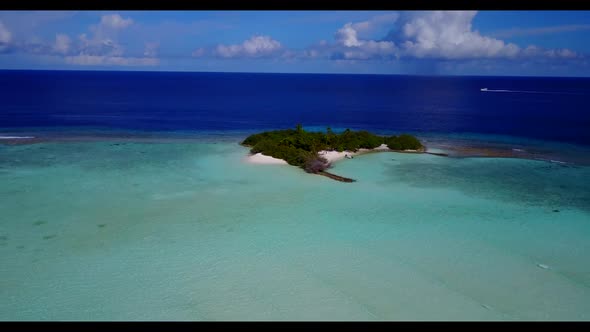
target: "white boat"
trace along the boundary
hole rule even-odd
[[[489,89],[485,88],[481,88],[480,91],[486,91]]]

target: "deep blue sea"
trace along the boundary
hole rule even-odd
[[[301,122],[306,127],[326,127],[421,133],[470,133],[504,135],[551,140],[590,145],[590,78],[492,77],[439,77],[380,75],[276,74],[235,73],[130,72],[76,71],[0,71],[0,128],[31,127],[86,127],[126,129],[148,131],[243,130],[292,127]]]

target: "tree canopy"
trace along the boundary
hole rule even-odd
[[[299,123],[295,129],[275,130],[250,135],[241,144],[251,147],[251,153],[260,153],[285,160],[288,164],[301,167],[312,174],[325,170],[329,165],[326,159],[320,157],[317,153],[322,150],[350,151],[354,152],[362,148],[373,149],[385,143],[391,150],[418,150],[422,148],[420,141],[413,136],[406,134],[398,136],[379,136],[366,131],[354,131],[347,129],[339,134],[333,132],[328,126],[326,133],[320,132],[306,132]]]

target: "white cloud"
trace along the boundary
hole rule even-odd
[[[82,62],[103,61],[101,60],[95,60],[103,56],[108,58],[115,57],[122,57],[125,52],[122,46],[117,40],[117,31],[125,28],[132,24],[133,20],[129,18],[125,19],[118,14],[111,15],[103,15],[99,23],[89,27],[89,34],[85,33],[80,34],[77,39],[73,43],[66,35],[57,35],[54,51],[60,54],[71,56],[91,56],[86,60],[79,60]],[[67,63],[78,63],[76,61]]]
[[[156,42],[146,43],[144,46],[143,56],[127,56],[124,48],[117,40],[116,30],[124,29],[133,24],[133,20],[129,18],[125,19],[118,14],[102,16],[99,24],[90,26],[90,37],[85,33],[79,35],[76,41],[72,41],[67,35],[61,34],[57,34],[55,43],[52,48],[53,54],[59,54],[64,56],[64,60],[67,64],[85,66],[154,66],[159,64],[159,60],[156,56],[160,44]]]
[[[228,45],[230,46],[222,45],[218,45],[215,51],[216,54],[220,56],[225,58],[229,58],[234,57],[240,55],[242,49],[240,45]]]
[[[396,21],[399,15],[395,14],[382,15],[374,17],[366,21],[354,23],[351,22],[347,23],[335,33],[334,37],[336,42],[331,45],[325,41],[316,46],[315,52],[309,52],[317,57],[319,53],[330,53],[332,58],[339,60],[345,59],[348,60],[365,60],[379,58],[387,58],[395,55],[397,51],[395,44],[391,41],[379,41],[360,38],[360,32],[368,32],[372,30],[377,26],[386,23],[392,23]]]
[[[571,50],[567,49],[545,49],[532,45],[531,45],[522,50],[521,55],[527,58],[554,58],[571,59],[581,57],[577,53]]]
[[[254,36],[240,44],[228,45],[223,45],[221,44],[217,46],[214,53],[219,56],[224,58],[245,57],[261,57],[275,55],[282,49],[282,44],[268,36]]]
[[[113,29],[122,29],[126,28],[132,24],[133,24],[133,20],[130,18],[125,19],[118,14],[113,14],[111,15],[103,15],[101,18],[100,25],[104,27],[112,28]]]
[[[86,34],[81,34],[79,37],[79,41],[77,45],[77,53],[81,53],[91,55],[98,55],[119,56],[123,55],[124,51],[122,46],[115,41],[109,38],[102,39],[94,38],[88,38]]]
[[[357,47],[362,45],[364,43],[360,40],[362,34],[371,32],[376,28],[386,24],[393,24],[399,17],[399,13],[391,13],[382,15],[375,16],[366,21],[353,23],[351,22],[347,23],[335,33],[335,38],[338,43],[348,47]]]
[[[125,49],[117,40],[116,30],[124,29],[133,24],[133,20],[129,18],[125,19],[118,14],[102,16],[99,24],[90,27],[91,34],[90,38],[86,33],[79,35],[77,42],[72,42],[67,35],[57,35],[54,47],[54,52],[65,55],[64,60],[67,64],[86,66],[154,66],[159,64],[159,60],[156,56],[160,44],[155,42],[145,44],[143,55],[139,57],[133,56],[125,56]]]
[[[53,48],[55,52],[62,54],[66,54],[69,52],[71,45],[71,40],[67,35],[63,34],[57,34],[56,36],[56,40]]]
[[[409,59],[429,59],[437,61],[494,61],[498,59],[523,61],[536,60],[547,63],[573,59],[585,60],[584,56],[569,49],[545,49],[535,46],[521,47],[498,38],[503,34],[483,35],[472,27],[477,11],[434,11],[430,12],[418,12],[390,13],[374,16],[364,21],[348,22],[336,30],[331,41],[322,40],[312,46],[302,49],[289,49],[268,35],[255,35],[240,43],[197,48],[192,53],[193,57],[215,56],[223,58],[272,58],[288,61],[300,59],[330,59],[340,63],[349,63],[373,60],[388,61],[402,58]],[[128,17],[117,14],[103,15],[80,36],[57,34],[54,40],[24,39],[12,21],[6,21],[0,12],[0,52],[7,50],[27,53],[59,56],[71,65],[158,65],[159,42],[148,43],[131,53],[119,41],[118,35],[133,32],[125,29],[139,27],[141,24]],[[590,25],[581,24],[567,26],[504,30],[504,35],[519,35],[585,30],[590,29]],[[183,34],[188,32],[194,25],[187,25]],[[149,40],[166,40],[159,37],[153,37]],[[3,23],[9,23],[10,31]],[[389,34],[383,37],[389,29]]]
[[[421,13],[417,15],[409,15],[401,30],[401,40],[402,54],[419,58],[463,59],[474,58],[486,58],[513,57],[519,54],[520,49],[517,45],[489,37],[483,36],[477,31],[472,30],[472,21],[477,13],[476,11],[437,11],[433,12]]]
[[[114,14],[110,15],[105,15],[101,16],[100,23],[89,26],[90,37],[85,39],[88,45],[93,45],[96,47],[100,44],[106,41],[116,41],[117,37],[120,32],[134,23],[132,19],[130,18],[125,19],[118,14]]]
[[[92,66],[99,65],[134,66],[154,66],[159,64],[159,60],[156,56],[159,43],[146,43],[144,48],[143,57],[136,57],[124,56],[124,49],[117,43],[110,39],[100,40],[92,39],[88,39],[85,34],[79,36],[79,41],[75,52],[70,52],[70,54],[64,58],[66,63],[74,65]]]
[[[344,27],[340,29],[336,32],[335,37],[337,43],[341,44],[347,47],[351,47],[360,46],[361,44],[357,37],[357,30],[354,28],[352,23],[347,23]]]
[[[253,56],[260,54],[266,54],[271,53],[281,48],[281,44],[277,41],[272,39],[268,36],[255,36],[250,39],[243,42],[243,48],[246,54]]]
[[[91,66],[117,65],[124,66],[154,66],[159,64],[159,59],[150,57],[132,57],[110,56],[105,56],[91,55],[82,54],[74,56],[66,56],[65,59],[66,63],[74,65]]]
[[[366,21],[353,23],[347,23],[334,34],[335,43],[328,43],[324,42],[313,46],[301,53],[301,57],[306,58],[328,57],[334,60],[359,60],[405,58],[448,60],[493,59],[515,59],[532,56],[554,58],[574,58],[580,56],[570,50],[546,50],[535,47],[523,49],[512,43],[507,43],[498,39],[482,35],[472,28],[472,22],[477,13],[476,11],[436,11],[432,12],[418,12],[404,13],[401,17],[395,14],[374,17]],[[390,24],[392,29],[388,36],[381,40],[363,38],[362,35],[374,30],[378,25]]]
[[[344,49],[335,51],[332,56],[334,59],[359,60],[365,60],[383,58],[388,58],[395,56],[397,49],[393,42],[385,41],[378,41],[369,40],[367,41],[362,41],[357,47],[348,47]]]
[[[0,45],[5,44],[7,44],[11,42],[12,36],[11,32],[6,28],[2,21],[0,21]]]

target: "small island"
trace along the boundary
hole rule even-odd
[[[300,167],[308,173],[322,175],[343,182],[354,182],[355,180],[337,175],[326,171],[331,166],[331,162],[342,157],[352,159],[356,155],[373,151],[387,151],[420,153],[425,151],[423,144],[414,136],[407,134],[396,136],[379,136],[366,131],[354,131],[347,129],[341,133],[335,133],[328,126],[326,133],[305,131],[299,123],[295,129],[275,130],[250,135],[241,144],[251,148],[250,153],[255,154],[260,154],[282,160],[291,165]]]

